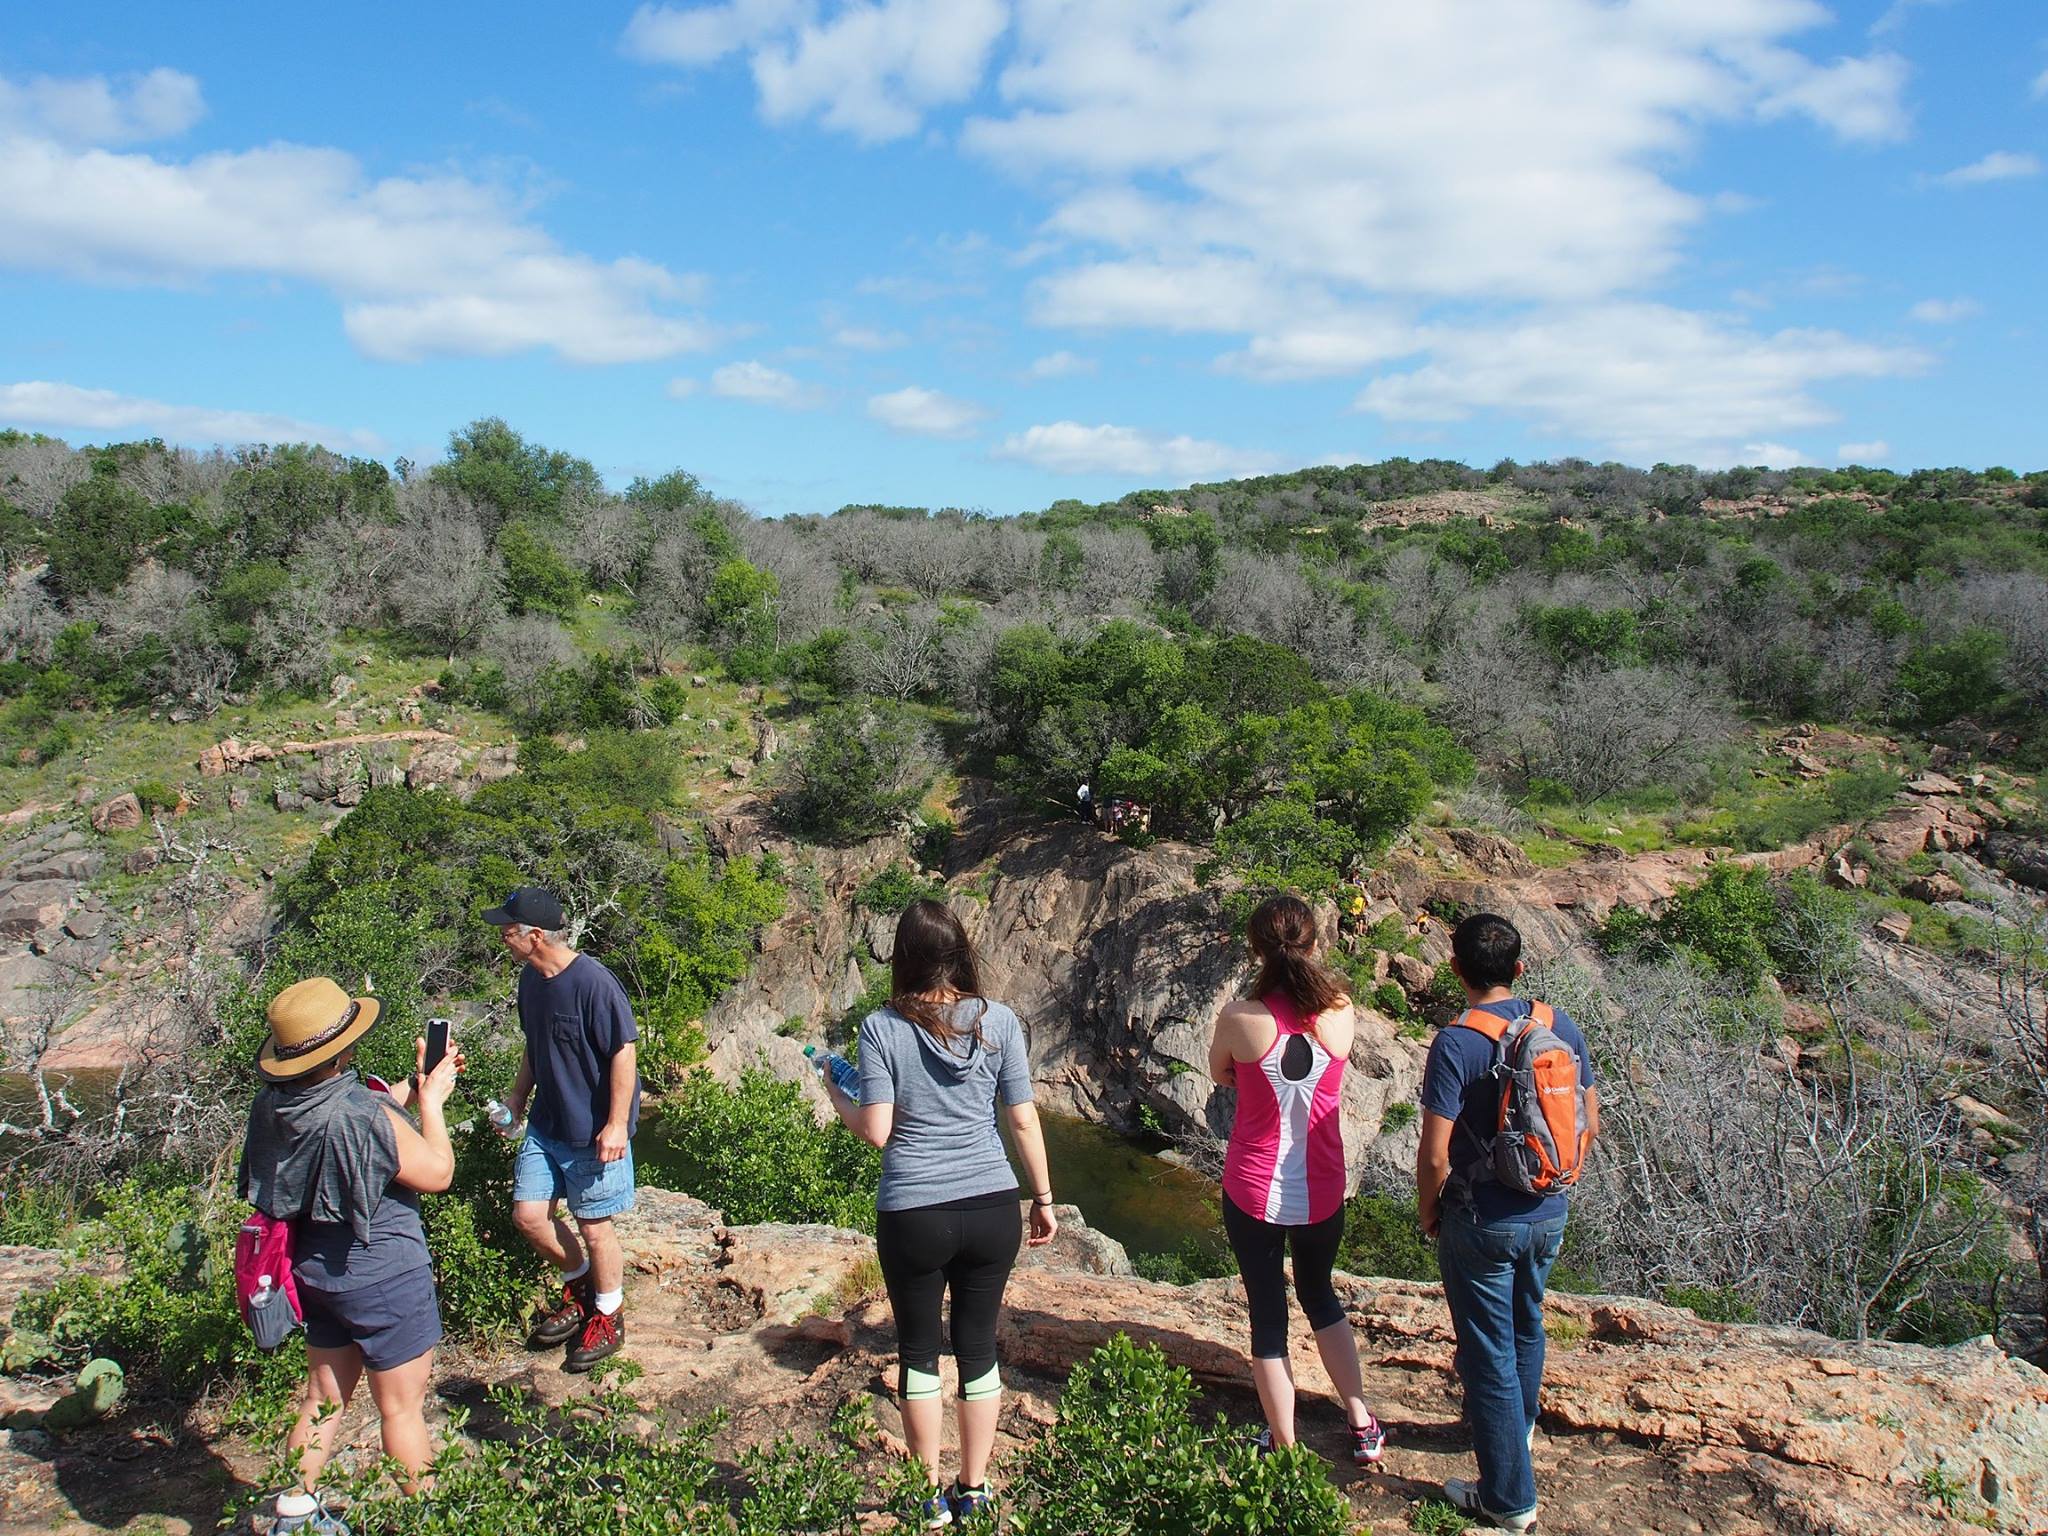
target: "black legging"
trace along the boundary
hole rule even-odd
[[[1254,1359],[1283,1358],[1287,1353],[1288,1311],[1283,1263],[1288,1249],[1292,1249],[1295,1291],[1312,1329],[1319,1331],[1343,1320],[1346,1314],[1331,1279],[1344,1228],[1344,1207],[1319,1223],[1303,1225],[1274,1225],[1244,1212],[1225,1192],[1222,1203],[1225,1230],[1246,1288]]]
[[[878,1212],[876,1233],[879,1259],[897,1325],[904,1394],[912,1397],[911,1371],[930,1378],[934,1396],[941,1341],[941,1310],[945,1291],[951,1289],[951,1335],[962,1391],[985,1380],[996,1367],[996,1328],[1002,1297],[1020,1245],[1022,1223],[1015,1191],[965,1209],[937,1206]]]

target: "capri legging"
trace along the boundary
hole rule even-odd
[[[1223,1198],[1224,1226],[1246,1289],[1254,1359],[1283,1358],[1287,1353],[1288,1309],[1284,1263],[1288,1250],[1292,1249],[1295,1291],[1312,1329],[1319,1331],[1344,1320],[1345,1313],[1331,1279],[1344,1228],[1344,1207],[1319,1223],[1303,1225],[1272,1224],[1244,1212],[1226,1193]]]
[[[992,1397],[999,1389],[995,1333],[1003,1294],[1021,1242],[1021,1220],[1015,1189],[995,1195],[911,1209],[877,1213],[877,1250],[897,1328],[905,1398],[937,1397],[942,1305],[946,1290],[951,1290],[951,1333],[963,1398]]]

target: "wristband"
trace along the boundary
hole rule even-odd
[[[1032,1198],[1033,1204],[1050,1207],[1054,1202],[1053,1194],[1049,1191],[1042,1194],[1035,1194]]]

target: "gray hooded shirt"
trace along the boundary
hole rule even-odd
[[[366,1086],[352,1069],[311,1085],[263,1084],[252,1103],[238,1181],[240,1195],[272,1218],[294,1223],[293,1271],[298,1284],[337,1293],[358,1289],[430,1263],[416,1194],[395,1182],[398,1166],[397,1138],[385,1107],[392,1101]]]
[[[1033,1094],[1024,1034],[1012,1009],[990,1001],[975,1026],[980,999],[965,999],[953,1006],[956,1035],[945,1045],[888,1006],[866,1016],[858,1035],[862,1104],[894,1104],[896,1115],[885,1147],[877,1210],[908,1210],[1019,1188],[996,1123],[996,1100],[1010,1106],[1031,1102]]]

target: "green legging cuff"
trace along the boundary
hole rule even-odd
[[[983,1375],[970,1382],[963,1383],[960,1396],[965,1401],[977,1401],[999,1396],[1003,1390],[998,1367],[992,1364]]]
[[[903,1370],[903,1397],[909,1401],[939,1398],[941,1390],[939,1375],[907,1367]]]

